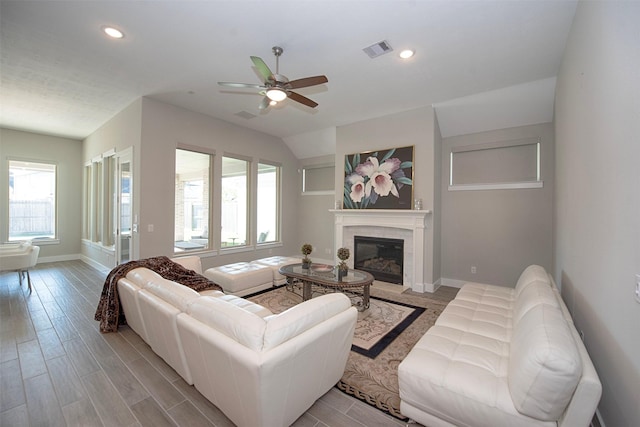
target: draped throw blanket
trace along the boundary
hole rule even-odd
[[[117,289],[118,280],[126,276],[129,271],[142,267],[147,268],[157,273],[165,279],[173,281],[188,287],[198,292],[211,289],[222,290],[220,286],[212,282],[205,277],[174,262],[164,255],[150,258],[132,261],[116,266],[108,275],[105,281],[94,319],[100,322],[100,332],[105,333],[117,331],[119,323],[126,324]]]

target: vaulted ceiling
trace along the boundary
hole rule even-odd
[[[472,111],[487,113],[494,104],[496,118],[514,110],[512,105],[525,105],[539,116],[551,115],[554,84],[577,1],[414,0],[342,1],[320,0],[298,1],[4,1],[0,2],[0,126],[79,139],[83,139],[136,99],[145,96],[284,138],[302,158],[319,153],[298,147],[313,135],[327,136],[337,126],[435,104],[446,135],[479,130],[470,124],[474,119],[487,128],[489,120]],[[276,45],[284,48],[279,71],[290,79],[325,74],[329,80],[327,84],[296,90],[320,104],[315,110],[289,100],[266,110],[257,109],[262,97],[255,90],[218,87],[218,80],[260,84],[260,78],[249,57],[260,56],[275,72],[275,59],[270,49]],[[372,60],[362,49],[384,40],[393,50]],[[120,41],[107,38],[100,30],[104,25],[116,26],[126,34]],[[406,47],[415,50],[415,56],[405,61],[397,54]]]

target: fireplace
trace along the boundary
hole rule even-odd
[[[394,239],[402,239],[404,243],[403,264],[403,276],[402,285],[420,293],[427,291],[434,292],[436,288],[432,283],[425,283],[425,262],[428,258],[426,241],[427,233],[427,218],[432,212],[428,210],[408,210],[398,209],[392,210],[370,209],[338,209],[330,211],[335,214],[334,229],[335,252],[339,247],[346,247],[355,255],[354,236],[365,236]],[[348,260],[349,267],[353,268],[353,257]]]
[[[403,284],[403,272],[404,240],[378,237],[354,236],[354,268],[371,273],[375,279],[386,282],[398,284]]]

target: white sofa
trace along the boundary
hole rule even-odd
[[[242,298],[217,291],[196,292],[189,288],[163,278],[147,268],[136,268],[118,281],[118,291],[127,322],[151,347],[163,359],[238,426],[289,426],[320,397],[336,384],[343,374],[351,346],[358,313],[347,297],[339,293],[326,295],[301,303],[282,313],[275,315],[265,308]],[[197,256],[173,260],[200,273],[201,267]]]
[[[601,396],[601,383],[564,303],[552,279],[541,266],[530,266],[523,272],[514,288],[469,283],[464,285],[457,295],[399,366],[399,385],[402,414],[429,427],[477,426],[544,426],[585,427],[589,425]]]

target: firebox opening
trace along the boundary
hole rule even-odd
[[[359,270],[367,271],[373,275],[375,279],[390,283],[403,284],[403,268],[404,240],[361,236],[354,236],[354,267]]]

